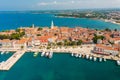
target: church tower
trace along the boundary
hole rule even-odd
[[[33,29],[35,27],[33,23],[32,26]]]
[[[54,22],[52,20],[51,25],[51,29],[54,28]]]

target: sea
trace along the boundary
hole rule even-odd
[[[120,66],[117,66],[116,61],[107,60],[106,62],[102,61],[102,62],[97,61],[89,60],[82,58],[77,58],[73,57],[69,54],[68,53],[60,54],[57,53],[53,55],[54,56],[50,59],[49,59],[45,57],[40,57],[41,53],[39,53],[37,57],[34,57],[33,54],[35,53],[31,52],[27,52],[22,56],[20,60],[18,60],[16,64],[8,71],[0,71],[0,80],[120,80]],[[47,26],[50,27],[51,23],[52,19],[53,20],[55,25],[59,27],[65,26],[70,27],[74,27],[78,26],[83,27],[87,27],[93,29],[103,29],[107,28],[114,29],[120,29],[120,25],[110,23],[99,20],[90,19],[80,18],[82,19],[76,18],[62,18],[56,17],[52,14],[41,14],[23,13],[0,13],[0,29],[1,31],[11,29],[16,29],[22,26],[22,27],[26,26],[30,26],[33,24],[37,25],[35,26],[43,27]],[[7,54],[0,54],[0,62],[5,61],[15,53],[9,53]]]

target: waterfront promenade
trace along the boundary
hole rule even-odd
[[[7,61],[1,63],[0,66],[0,70],[8,70],[20,59],[25,52],[26,51],[19,51],[21,50],[18,51],[11,56]]]
[[[51,51],[57,54],[64,53],[72,54],[71,53],[77,54],[81,54],[83,57],[83,58],[88,55],[92,57],[100,58],[112,60],[116,60],[114,61],[120,60],[120,57],[109,55],[109,56],[97,54],[92,53],[92,51],[95,45],[81,45],[83,46],[71,47],[60,47],[48,49],[44,48],[45,49],[34,48],[18,49],[20,50],[16,49],[4,49],[6,48],[2,49],[1,47],[0,51],[15,51],[15,52],[7,61],[0,63],[0,70],[9,70],[22,56],[22,54],[23,56],[25,52],[50,52]]]

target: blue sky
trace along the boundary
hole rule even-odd
[[[0,10],[2,11],[6,10],[4,11],[9,10],[44,10],[59,9],[77,9],[92,8],[120,8],[120,0],[0,0]]]

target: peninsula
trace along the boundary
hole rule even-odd
[[[19,60],[25,52],[30,52],[28,51],[37,52],[62,52],[71,53],[72,56],[80,57],[84,57],[96,60],[96,58],[97,58],[101,59],[99,60],[100,62],[103,58],[105,62],[107,60],[105,59],[115,60],[120,66],[120,31],[116,30],[118,29],[112,30],[111,30],[107,28],[104,30],[96,30],[87,28],[77,27],[73,28],[65,27],[60,27],[54,26],[54,22],[52,20],[51,25],[51,27],[40,27],[34,26],[34,24],[30,27],[21,27],[15,30],[9,30],[1,32],[0,33],[0,51],[4,52],[7,51],[15,51],[16,53],[6,61],[4,63],[0,63],[0,70],[9,70],[17,60]]]

